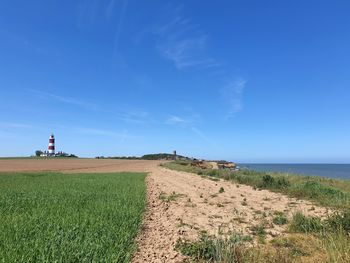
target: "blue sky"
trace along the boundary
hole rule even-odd
[[[211,159],[227,159],[240,162],[350,162],[350,15],[350,1],[326,1],[291,1],[230,0],[216,1],[189,0],[185,1],[86,0],[23,1],[14,0],[0,2],[0,156],[23,156],[32,154],[36,149],[46,149],[50,132],[56,135],[56,149],[88,157],[100,155],[139,155],[156,152],[170,152],[176,149],[180,154]]]

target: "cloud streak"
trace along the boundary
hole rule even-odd
[[[166,120],[165,124],[166,122],[166,124],[175,125],[183,125],[181,126],[192,124],[193,122],[192,120],[183,118],[178,116],[172,115]]]
[[[163,57],[173,62],[174,66],[178,69],[181,70],[189,68],[207,68],[219,66],[219,63],[213,59],[207,56],[206,51],[207,47],[208,37],[205,33],[202,33],[198,26],[193,24],[189,19],[183,17],[182,15],[176,14],[174,18],[169,22],[156,28],[154,32],[157,37],[157,49]],[[181,12],[181,8],[177,8],[177,12]]]
[[[82,133],[86,134],[95,135],[106,137],[112,137],[118,139],[122,142],[123,142],[128,139],[132,139],[137,137],[136,136],[130,135],[127,130],[125,130],[121,132],[109,131],[111,130],[98,129],[82,127],[79,127],[75,129],[76,131],[77,132],[81,134]]]
[[[17,129],[22,128],[20,129],[27,128],[33,128],[33,126],[28,124],[21,123],[9,122],[0,122],[0,128],[5,129]]]
[[[75,98],[72,97],[62,96],[46,92],[40,91],[41,90],[28,89],[28,91],[44,99],[49,100],[51,99],[56,101],[59,102],[76,106],[91,110],[97,110],[97,108],[98,108],[96,104],[91,103]]]
[[[43,99],[48,100],[53,100],[57,102],[66,104],[81,108],[85,110],[95,111],[96,112],[100,112],[104,114],[108,114],[111,118],[115,118],[124,122],[136,124],[143,124],[152,123],[153,121],[150,116],[148,112],[142,110],[136,109],[132,109],[132,108],[127,111],[123,110],[117,110],[102,108],[100,105],[92,103],[76,98],[63,96],[37,90],[30,89],[28,91],[34,94]]]
[[[224,86],[220,91],[223,101],[227,104],[229,108],[228,113],[226,117],[229,118],[233,117],[235,114],[243,110],[243,94],[246,86],[246,82],[244,79],[240,78],[231,78]]]
[[[120,17],[117,24],[116,31],[114,39],[113,56],[114,57],[118,56],[117,55],[118,50],[119,46],[120,37],[122,30],[123,25],[125,18],[126,13],[129,0],[123,0],[121,7],[121,10]],[[110,17],[111,15],[113,10],[114,4],[114,0],[112,0],[110,4],[107,9],[107,15],[108,13]]]
[[[171,115],[166,121],[165,123],[169,125],[172,125],[177,126],[182,128],[187,129],[193,133],[199,138],[206,143],[212,146],[216,146],[216,144],[204,134],[205,133],[198,128],[197,129],[196,120],[195,122],[194,118],[188,118],[180,117],[175,115]],[[198,116],[196,113],[195,116]]]

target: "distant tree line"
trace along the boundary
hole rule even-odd
[[[170,160],[174,159],[174,155],[173,154],[165,153],[159,153],[155,154],[147,154],[140,157],[132,156],[117,156],[109,157],[99,156],[95,158],[99,159],[120,159],[139,160]],[[179,159],[187,159],[189,160],[190,158],[180,155],[175,156]]]
[[[73,158],[77,158],[79,157],[73,154],[70,154],[62,152],[58,152],[60,153],[57,153],[53,156],[58,157],[64,157]],[[36,150],[35,152],[35,156],[38,157],[42,156],[44,153],[44,152],[40,150]]]

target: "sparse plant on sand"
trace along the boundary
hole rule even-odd
[[[284,225],[288,223],[288,220],[286,216],[282,213],[277,213],[273,218],[273,223],[277,225]]]
[[[162,201],[167,202],[176,201],[177,199],[178,198],[183,196],[184,195],[179,193],[173,192],[170,194],[166,194],[165,192],[161,192],[159,196],[159,197]]]

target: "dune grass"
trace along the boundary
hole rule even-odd
[[[145,205],[145,174],[141,173],[70,174],[50,173],[0,173],[0,262],[129,262],[135,249],[134,238],[138,231]]]

